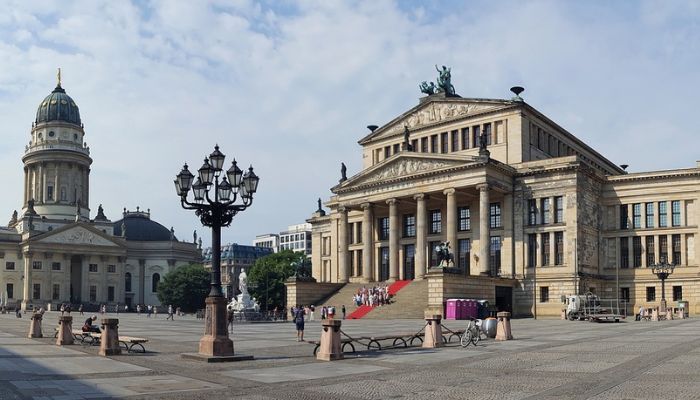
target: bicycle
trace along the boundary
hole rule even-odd
[[[483,333],[481,329],[483,320],[471,318],[468,323],[464,333],[461,337],[460,341],[461,347],[467,347],[471,342],[475,347],[480,340]]]

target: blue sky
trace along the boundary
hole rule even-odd
[[[695,116],[700,58],[700,3],[690,2],[402,1],[357,1],[263,2],[193,1],[114,2],[106,1],[6,2],[0,21],[0,117],[3,139],[0,143],[0,163],[6,188],[0,198],[0,218],[22,207],[22,155],[38,103],[55,87],[56,67],[62,67],[64,87],[79,105],[94,163],[91,174],[91,211],[102,203],[108,218],[119,220],[122,208],[151,208],[153,218],[174,229],[180,238],[190,238],[193,229],[204,232],[193,213],[181,209],[171,181],[185,161],[197,167],[217,142],[226,155],[245,165],[252,164],[262,180],[254,206],[237,216],[223,235],[225,242],[249,243],[256,234],[279,231],[312,215],[318,196],[326,200],[338,178],[340,161],[347,163],[349,176],[359,171],[362,157],[357,141],[367,133],[365,125],[385,123],[419,102],[418,83],[435,79],[434,64],[451,66],[456,91],[464,97],[509,98],[511,85],[525,86],[524,99],[617,164],[630,164],[630,171],[692,167],[699,158]]]

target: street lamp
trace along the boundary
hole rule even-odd
[[[233,357],[233,342],[229,339],[226,318],[226,299],[223,295],[221,287],[221,228],[230,225],[234,216],[251,205],[259,183],[259,178],[253,171],[252,165],[244,174],[234,159],[230,168],[224,172],[223,168],[225,157],[216,144],[213,152],[204,161],[203,165],[199,169],[197,179],[190,171],[186,163],[174,181],[177,195],[180,197],[182,208],[194,210],[204,226],[211,227],[212,233],[211,271],[210,291],[206,301],[205,333],[199,343],[199,354],[206,357]],[[187,199],[191,189],[193,201]]]
[[[676,264],[669,264],[665,258],[662,258],[658,264],[654,264],[650,265],[654,274],[661,280],[662,284],[662,293],[661,306],[662,310],[666,311],[665,286],[665,281],[673,272],[675,268]]]

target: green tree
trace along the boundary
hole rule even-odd
[[[285,250],[257,259],[254,265],[248,273],[248,280],[251,296],[255,297],[259,303],[262,310],[271,310],[275,307],[282,309],[285,305],[286,289],[284,285],[284,281],[295,274],[295,268],[292,263],[301,263],[306,255],[290,250]]]
[[[167,306],[171,304],[175,307],[181,307],[182,311],[193,312],[204,307],[204,301],[208,294],[210,289],[210,272],[204,269],[201,264],[191,264],[176,269],[165,275],[163,279],[159,284],[157,290],[157,295],[160,303]]]

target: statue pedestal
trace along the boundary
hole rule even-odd
[[[74,338],[72,334],[72,316],[60,316],[58,321],[59,325],[59,331],[57,337],[56,345],[74,345]]]
[[[34,313],[31,318],[30,329],[28,334],[28,338],[43,338],[42,331],[42,320],[43,316],[39,313]]]
[[[424,348],[435,348],[443,346],[443,342],[441,328],[441,323],[442,315],[438,314],[430,314],[426,313],[425,318],[427,324],[425,328],[425,332],[424,339],[422,346]]]
[[[99,355],[105,356],[112,355],[121,355],[121,349],[119,341],[118,328],[118,324],[119,320],[115,318],[106,318],[102,320],[102,330],[101,335]]]
[[[329,361],[343,359],[344,357],[341,346],[340,329],[342,320],[331,319],[322,321],[322,331],[319,349],[316,358],[319,360]]]

